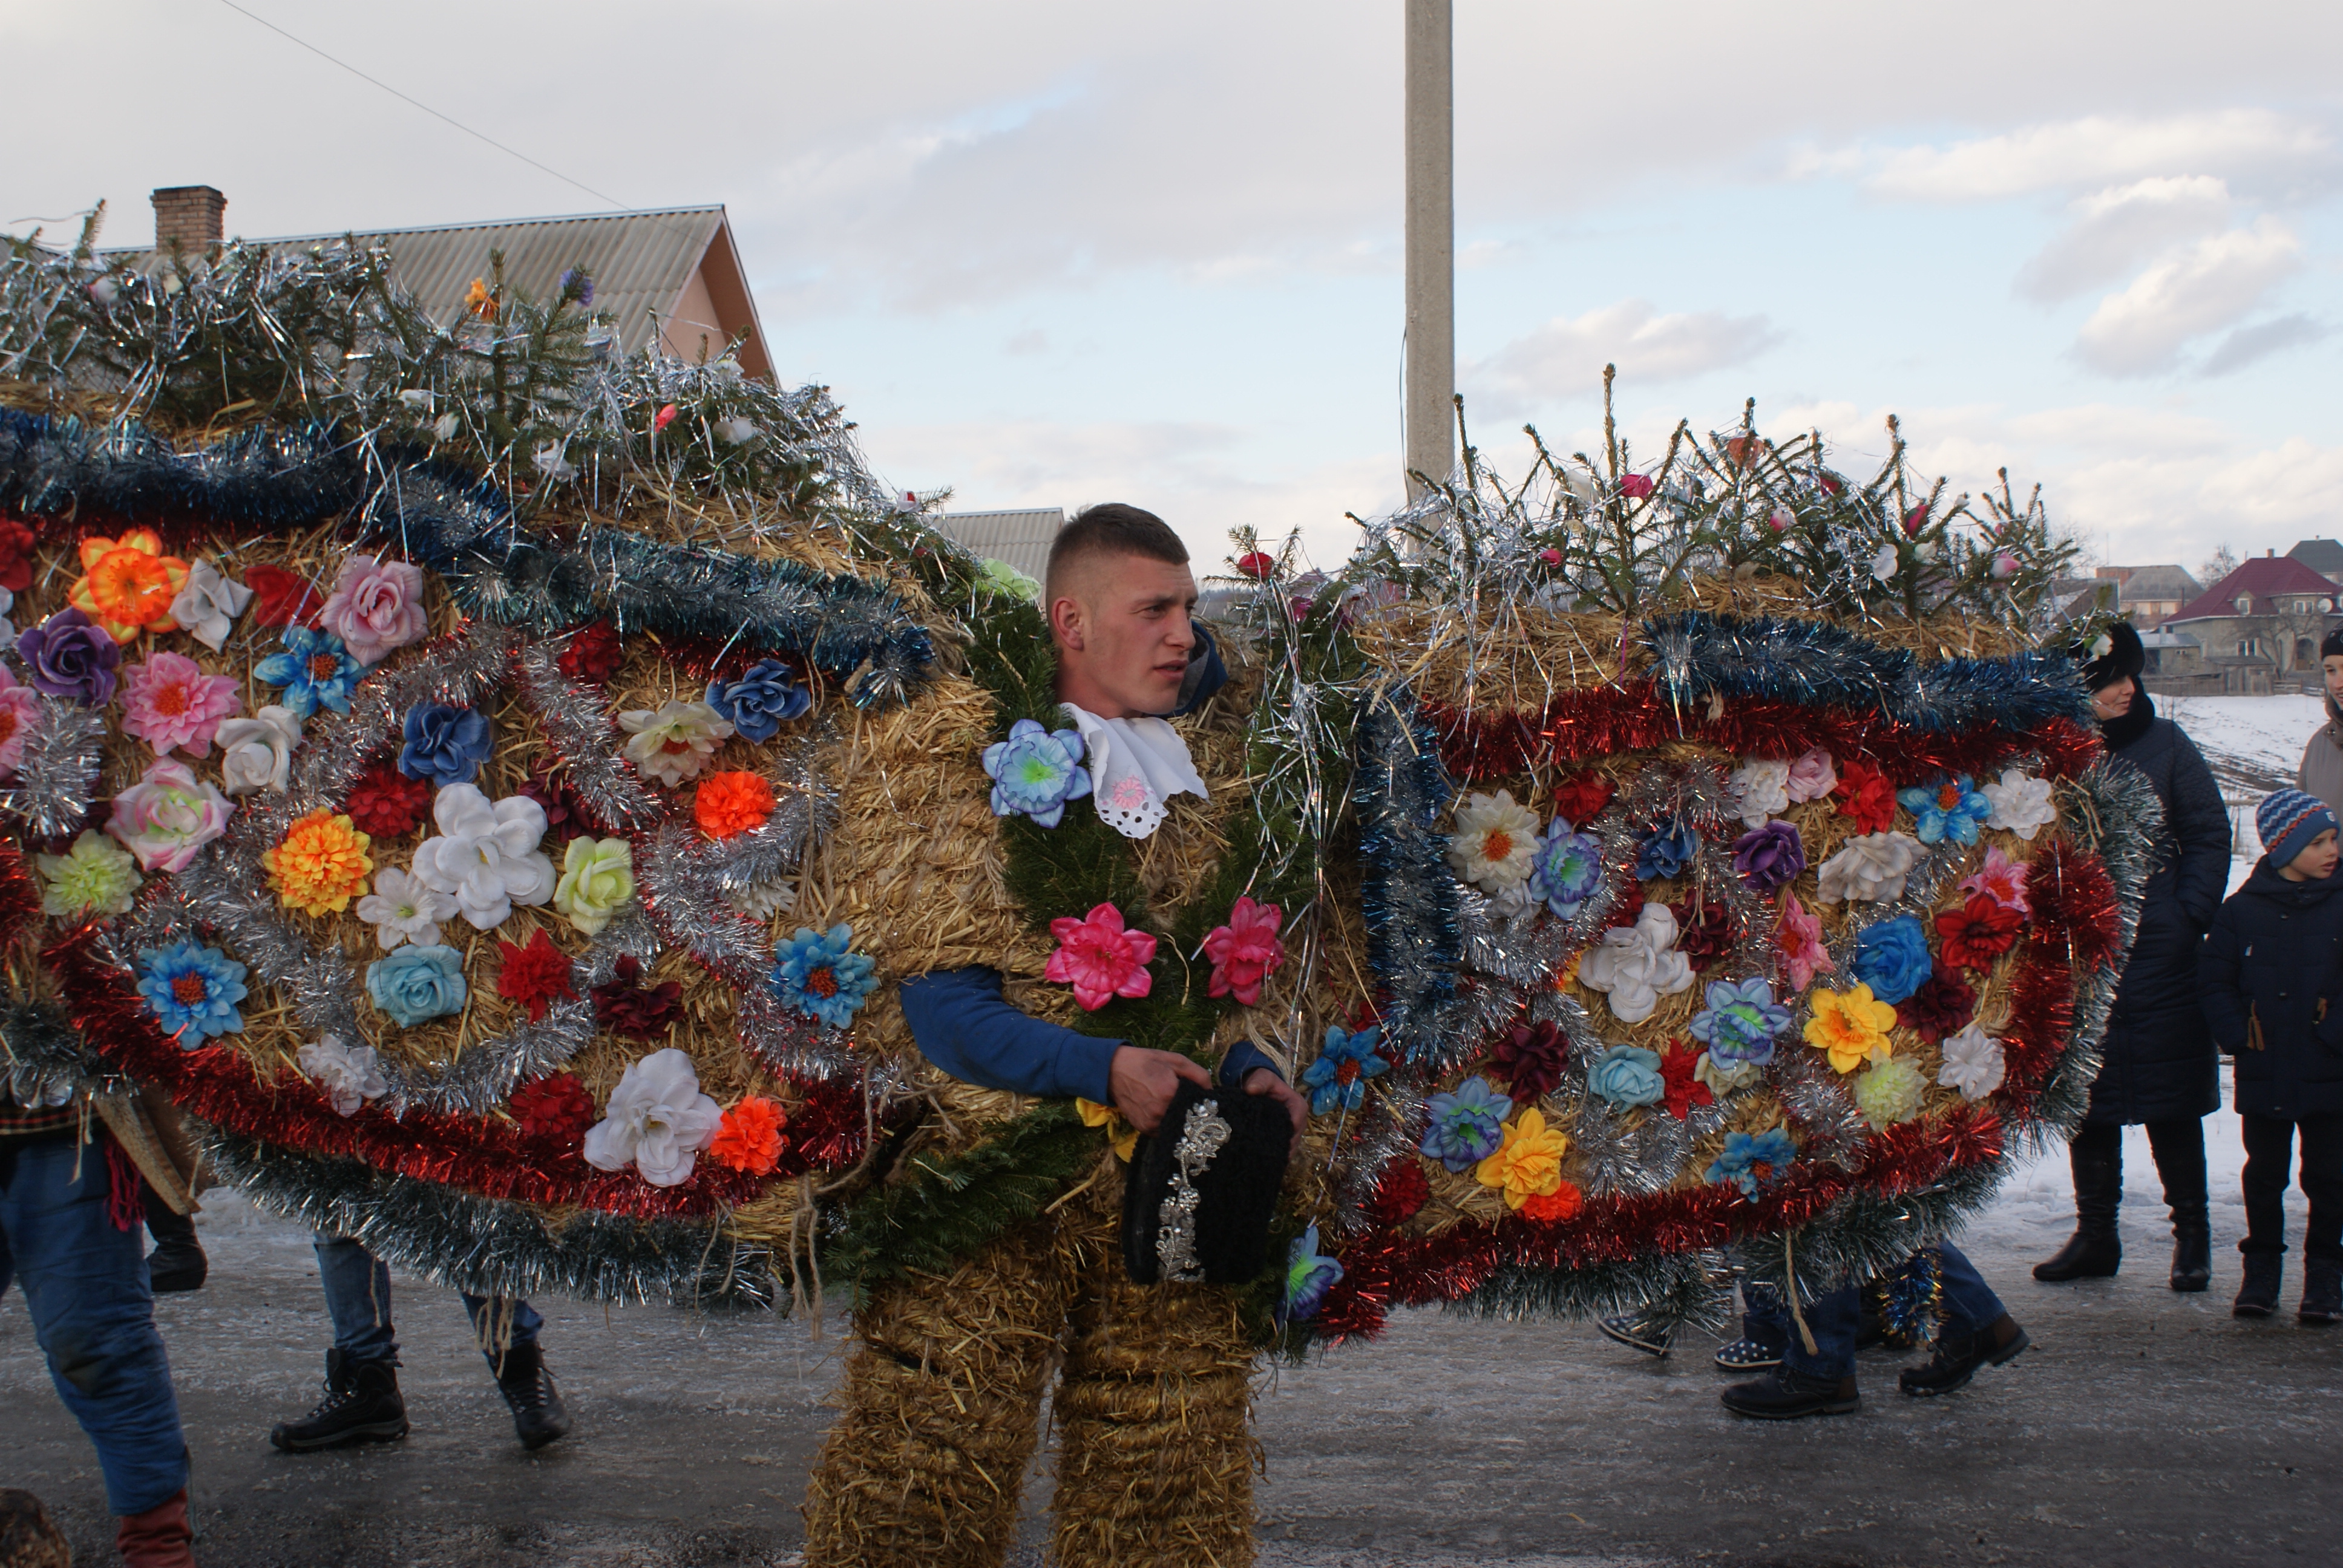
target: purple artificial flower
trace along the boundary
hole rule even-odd
[[[1732,849],[1735,868],[1758,893],[1770,893],[1795,879],[1806,868],[1807,863],[1798,829],[1786,819],[1775,819],[1736,838]]]
[[[30,683],[44,695],[74,700],[86,707],[101,708],[112,699],[117,685],[121,649],[113,638],[79,609],[66,608],[18,635],[16,648],[30,668]]]
[[[594,297],[595,286],[592,277],[579,268],[566,269],[558,277],[558,286],[563,298],[572,300],[582,307],[590,305]]]

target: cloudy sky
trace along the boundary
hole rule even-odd
[[[1754,396],[1763,427],[1824,427],[1852,470],[1880,455],[1892,410],[1927,466],[1972,488],[2006,465],[2105,561],[2200,561],[2220,541],[2253,552],[2343,529],[2337,369],[2343,365],[2343,8],[2306,3],[2104,4],[1556,5],[1534,0],[1456,0],[1458,357],[1476,442],[1515,468],[1524,421],[1566,448],[1594,440],[1602,364],[1618,363],[1623,422],[1653,449],[1678,416],[1719,429]],[[883,476],[975,508],[1128,498],[1160,509],[1214,561],[1230,523],[1302,531],[1322,559],[1346,548],[1345,513],[1387,508],[1399,495],[1401,62],[1398,0],[1197,0],[1174,7],[1019,0],[669,0],[665,5],[236,0],[245,9],[624,206],[727,202],[782,374],[835,387]],[[101,37],[76,6],[0,0],[21,149],[1,187],[14,233],[110,198],[115,244],[147,240],[151,186],[208,182],[227,192],[231,231],[258,236],[593,210],[608,205],[353,77],[217,0],[114,0]]]

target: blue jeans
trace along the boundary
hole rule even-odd
[[[347,1362],[398,1362],[398,1349],[391,1317],[389,1272],[386,1265],[360,1243],[351,1239],[318,1232],[314,1238],[322,1284],[334,1330],[334,1344]],[[461,1294],[486,1360],[495,1371],[505,1347],[535,1343],[543,1320],[525,1300]]]
[[[67,1136],[0,1141],[0,1294],[13,1279],[20,1285],[57,1393],[88,1436],[100,1460],[110,1512],[123,1517],[156,1507],[186,1487],[190,1466],[163,1341],[156,1326],[141,1227],[119,1231],[109,1217],[108,1144],[102,1139],[78,1146]]]
[[[1847,1286],[1804,1305],[1803,1317],[1816,1343],[1816,1351],[1809,1355],[1794,1324],[1789,1326],[1784,1365],[1793,1371],[1835,1381],[1854,1375],[1855,1350],[1860,1322],[1860,1287]],[[2004,1305],[1959,1249],[1947,1242],[1937,1244],[1944,1315],[1941,1334],[1955,1339],[1985,1330],[2005,1313]]]
[[[1745,1279],[1740,1286],[1744,1305],[1742,1338],[1777,1352],[1783,1351],[1795,1332],[1778,1287]]]

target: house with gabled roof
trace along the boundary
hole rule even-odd
[[[2119,610],[2142,632],[2149,631],[2179,612],[2185,605],[2203,595],[2204,588],[2184,568],[2177,564],[2158,564],[2135,567],[2102,567],[2096,569],[2097,578],[2117,582]]]
[[[2300,540],[2288,553],[2290,558],[2302,561],[2333,582],[2343,585],[2343,541],[2323,538]]]
[[[2228,658],[2267,658],[2278,673],[2318,669],[2319,645],[2327,630],[2338,622],[2338,587],[2301,560],[2271,553],[2248,559],[2163,623],[2163,630],[2186,631],[2197,639],[2208,666]]]

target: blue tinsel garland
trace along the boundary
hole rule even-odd
[[[1361,829],[1362,900],[1371,966],[1389,994],[1383,1011],[1385,1037],[1404,1059],[1412,1059],[1437,1043],[1424,1034],[1439,1006],[1453,997],[1463,945],[1456,884],[1444,865],[1448,839],[1438,825],[1453,794],[1433,729],[1417,718],[1414,695],[1403,686],[1375,693],[1363,704],[1357,729],[1356,794]]]

